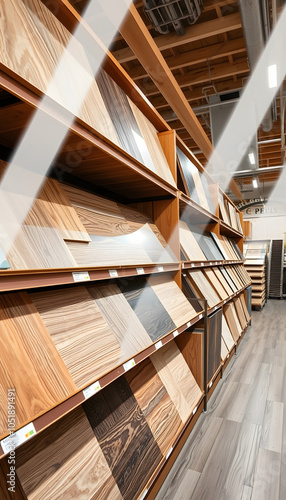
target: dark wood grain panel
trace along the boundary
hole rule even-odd
[[[185,176],[186,182],[188,189],[190,197],[199,204],[206,210],[210,211],[210,209],[201,180],[199,171],[193,163],[181,151],[177,147],[177,153],[179,160],[179,165],[181,166],[181,170],[182,176]]]
[[[135,279],[123,280],[118,280],[118,285],[122,293],[123,293],[129,304],[148,333],[152,340],[154,342],[171,331],[176,329],[176,326],[172,319],[148,282],[144,277],[139,277]]]
[[[186,323],[196,316],[197,314],[194,308],[186,298],[177,284],[169,275],[163,274],[165,275],[154,275],[147,278],[148,282],[167,311],[176,325],[178,327]]]
[[[185,186],[186,192],[190,197],[194,201],[199,204],[200,202],[194,181],[192,174],[189,168],[189,161],[185,154],[178,148],[176,148],[177,156],[177,160],[178,166],[180,170],[183,181]]]
[[[201,391],[197,383],[182,354],[174,341],[165,345],[157,352],[152,354],[150,358],[154,366],[167,390],[184,424],[189,417],[193,409],[197,403],[201,395]]]
[[[98,378],[118,364],[122,354],[120,344],[103,317],[95,302],[84,287],[77,287],[58,290],[30,293],[31,298],[35,305],[50,335],[74,382],[78,388],[82,388]]]
[[[159,446],[162,454],[166,453],[173,442],[182,424],[180,417],[173,403],[153,365],[149,359],[146,359],[126,374],[126,378],[148,423],[153,435]]]
[[[1,384],[0,429],[0,437],[7,434],[7,416],[8,388],[15,388],[17,396],[17,419],[16,423],[18,427],[31,420],[43,412],[49,409],[73,393],[77,389],[69,373],[55,347],[34,305],[26,292],[1,295],[0,300],[0,327],[1,359],[0,374]]]
[[[208,317],[208,381],[211,379],[219,367],[221,360],[221,344],[222,322],[222,309],[220,309]]]
[[[122,498],[99,444],[94,435],[83,409],[81,406],[44,431],[17,451],[17,473],[28,499],[33,500],[88,499],[94,498],[99,499],[120,500]]]
[[[116,337],[121,347],[122,352],[122,356],[120,360],[122,362],[149,346],[152,342],[150,337],[126,299],[116,284],[110,284],[107,285],[88,286],[88,290],[95,302],[105,320]]]
[[[144,488],[146,483],[161,459],[162,455],[143,414],[125,378],[121,377],[84,403],[83,407],[95,435],[99,442],[107,462],[113,474],[123,498],[127,500],[134,500]]]

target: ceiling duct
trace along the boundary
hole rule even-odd
[[[170,32],[170,28],[173,27],[178,35],[183,35],[185,32],[183,21],[185,20],[191,25],[195,23],[200,15],[203,8],[203,4],[202,0],[143,0],[143,5],[144,11],[152,26],[161,34],[166,34]]]
[[[268,0],[240,0],[240,10],[242,23],[246,45],[249,63],[251,70],[253,70],[263,51],[270,34],[270,30],[269,9]],[[263,131],[268,132],[273,128],[273,118],[276,119],[276,109],[273,103],[267,111],[261,123]]]

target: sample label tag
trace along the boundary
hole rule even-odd
[[[90,385],[90,386],[83,390],[83,392],[85,399],[89,398],[90,397],[100,390],[101,388],[99,381],[98,381],[94,383]]]
[[[143,268],[142,268],[136,268],[137,273],[138,275],[146,273],[145,272]]]
[[[166,454],[166,459],[167,461],[170,456],[173,450],[173,447],[170,447],[170,448]]]
[[[158,341],[155,345],[155,349],[157,350],[161,348],[163,346],[162,341]]]
[[[128,361],[124,364],[123,363],[123,367],[125,371],[126,372],[131,369],[131,368],[135,366],[136,362],[135,364],[135,361],[133,357],[132,359]]]
[[[191,327],[191,323],[190,320],[187,324],[187,328]]]
[[[202,268],[204,265],[204,263],[201,263]]]
[[[193,416],[195,414],[197,410],[197,405],[193,410]]]
[[[13,434],[7,437],[1,441],[1,446],[5,454],[8,453],[26,441],[31,437],[36,434],[36,431],[33,423],[30,423],[25,426],[17,431]]]
[[[193,263],[192,262],[191,267],[194,267],[196,265]]]
[[[139,500],[143,500],[146,496],[148,492],[148,489],[146,489],[142,494],[139,499]]]
[[[228,359],[230,355],[228,353],[227,357]]]
[[[212,380],[209,385],[209,388],[211,388],[213,384]]]
[[[178,330],[175,330],[173,333],[174,338],[175,337],[178,336],[179,333]]]
[[[164,271],[164,267],[162,266],[158,266],[158,270],[159,272],[163,272]]]
[[[203,314],[200,314],[199,317],[199,319],[202,319],[203,318]]]
[[[110,277],[118,277],[118,274],[117,270],[109,270]]]
[[[89,281],[90,279],[89,273],[87,272],[74,272],[72,273],[73,277],[75,283],[76,282]]]
[[[212,266],[214,265],[211,261],[209,265]]]

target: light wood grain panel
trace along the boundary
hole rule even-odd
[[[45,500],[76,499],[86,500],[88,498],[118,500],[122,498],[99,444],[94,435],[84,411],[80,407],[37,436],[33,440],[17,451],[17,473],[28,499],[33,500]]]
[[[125,297],[153,342],[155,342],[163,336],[176,329],[176,326],[168,312],[148,282],[144,277],[136,277],[135,279],[125,280],[118,280],[118,285]]]
[[[238,289],[234,282],[233,281],[230,275],[227,271],[226,268],[220,267],[220,270],[232,291],[234,293],[238,291]]]
[[[7,257],[12,269],[36,269],[55,268],[76,267],[77,264],[66,244],[60,236],[57,230],[50,227],[39,227],[23,225],[20,228],[15,240],[11,243],[8,236],[3,233],[0,234],[0,244]]]
[[[234,340],[224,315],[222,317],[222,338],[224,341],[227,347],[228,351],[230,351],[234,344]]]
[[[201,395],[201,391],[192,374],[183,356],[174,342],[170,342],[150,357],[153,364],[168,392],[183,422],[186,422],[194,407],[197,403]]]
[[[53,228],[58,229],[63,239],[77,240],[82,241],[90,241],[90,238],[77,213],[70,203],[60,183],[54,179],[46,178],[40,192],[37,196],[29,213],[25,220],[26,225],[33,225],[34,219],[33,212],[35,215],[36,221],[36,225],[40,225],[43,227],[48,227],[51,223]]]
[[[117,365],[122,355],[121,347],[102,315],[96,304],[84,286],[59,290],[31,293],[30,296],[40,314],[43,321],[51,337],[73,380],[78,388],[82,388],[98,378],[110,369]]]
[[[240,278],[237,275],[234,271],[231,266],[228,266],[226,269],[231,278],[235,284],[238,290],[242,288],[244,285]]]
[[[170,169],[169,165],[165,156],[160,142],[158,136],[158,132],[152,124],[132,101],[128,97],[129,104],[132,110],[138,124],[144,141],[147,146],[148,150],[157,174],[164,179],[170,184],[175,187],[175,182]],[[143,143],[142,143],[141,151],[142,152]]]
[[[244,329],[247,323],[247,321],[242,307],[241,302],[239,297],[235,297],[233,301],[234,303],[237,315],[242,329]]]
[[[226,318],[228,325],[232,335],[235,342],[237,341],[241,333],[242,329],[237,316],[235,308],[233,302],[230,302],[224,306],[224,314]]]
[[[207,260],[205,255],[202,251],[200,247],[192,233],[187,225],[184,221],[180,221],[179,224],[180,242],[183,250],[187,256],[189,260],[194,260],[203,261]]]
[[[64,70],[66,77],[66,92],[61,94],[57,86],[48,85],[60,61],[71,35],[68,31],[42,2],[34,0],[15,0],[1,4],[0,43],[2,48],[1,55],[1,62],[10,69],[36,87],[42,92],[46,93],[57,102],[66,107],[70,101],[67,97],[77,99],[82,92],[80,84],[75,82],[73,73],[75,63],[79,70],[93,78],[92,72],[86,55],[82,46],[77,41],[73,45],[73,52],[66,60]],[[83,104],[78,113],[79,118],[113,142],[119,144],[117,135],[98,88],[95,79],[91,85]],[[9,44],[6,36],[10,32]]]
[[[99,442],[105,457],[122,495],[125,500],[133,500],[138,497],[162,458],[162,455],[143,414],[125,378],[121,377],[115,381],[82,405],[95,435]]]
[[[230,296],[231,296],[233,292],[231,288],[223,275],[219,267],[213,267],[212,269],[218,279],[226,291],[229,297]]]
[[[148,282],[167,311],[176,325],[178,327],[186,323],[196,316],[197,314],[192,306],[173,279],[167,275],[154,275],[147,278]]]
[[[216,234],[214,232],[210,232],[211,236],[216,245],[223,257],[223,259],[227,260],[229,257],[228,253],[226,250],[225,246],[222,241],[220,237]]]
[[[208,303],[208,307],[212,307],[216,305],[220,302],[220,298],[206,277],[201,270],[192,270],[187,273],[188,278],[197,286],[201,293],[202,297],[206,298]]]
[[[182,422],[176,409],[159,376],[150,360],[146,359],[141,363],[126,374],[126,378],[148,423],[153,435],[159,446],[162,454],[166,453],[173,442],[182,425]]]
[[[229,295],[224,288],[214,272],[213,271],[212,269],[208,268],[207,268],[203,270],[203,271],[205,275],[208,279],[222,300],[228,299]]]
[[[195,330],[191,332],[187,331],[182,333],[175,339],[176,344],[180,350],[184,358],[201,390],[203,390],[203,372],[204,336],[204,332],[199,330]]]
[[[17,396],[17,427],[32,419],[72,394],[77,389],[69,373],[55,347],[34,305],[25,291],[11,294],[3,294],[0,299],[0,328],[1,358],[0,373],[3,401],[0,408],[0,437],[7,433],[7,396],[9,388],[15,388]]]
[[[120,290],[117,285],[99,285],[87,287],[89,291],[105,320],[116,337],[122,349],[122,355],[120,362],[125,360],[144,349],[153,342],[147,332],[142,325],[137,316]]]
[[[225,360],[226,357],[229,351],[227,347],[223,338],[222,337],[221,344],[221,359],[224,360]]]

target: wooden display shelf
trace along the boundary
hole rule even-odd
[[[142,265],[101,267],[71,268],[32,270],[17,271],[13,270],[0,271],[0,292],[4,292],[11,291],[62,285],[68,285],[81,282],[81,283],[95,281],[133,276],[145,274],[147,275],[157,273],[179,271],[181,266],[179,262],[174,263],[166,263]]]
[[[220,223],[220,233],[229,237],[236,238],[243,238],[243,234],[236,230],[231,226],[230,226],[226,223],[224,221],[220,220],[219,225]]]
[[[203,310],[193,318],[173,331],[164,336],[160,340],[138,353],[132,358],[128,359],[123,363],[117,366],[85,388],[77,392],[67,399],[63,401],[53,408],[34,419],[33,421],[27,422],[19,428],[15,430],[15,435],[29,424],[32,424],[35,430],[31,438],[32,438],[38,433],[48,427],[81,404],[100,390],[110,384],[115,380],[156,352],[162,347],[173,340],[181,334],[199,321],[203,319],[204,315],[204,311]],[[0,459],[7,454],[3,451],[2,442],[7,438],[3,438],[1,442],[0,451]],[[27,440],[23,440],[19,445],[23,444]]]
[[[193,224],[196,225],[204,224],[206,225],[210,223],[217,223],[220,221],[216,215],[209,212],[203,208],[198,204],[192,200],[186,195],[180,191],[179,196],[180,211],[185,210],[188,216],[190,216]]]
[[[12,150],[25,129],[28,120],[23,119],[23,115],[31,116],[32,112],[41,105],[41,109],[53,120],[67,127],[68,134],[61,148],[53,165],[57,172],[70,173],[75,177],[82,179],[120,197],[122,201],[147,200],[159,198],[176,197],[177,189],[119,147],[104,137],[81,120],[76,118],[71,126],[68,119],[69,113],[63,107],[51,100],[46,99],[45,105],[41,104],[41,99],[36,93],[35,89],[29,89],[17,80],[17,75],[6,74],[2,69],[0,73],[0,87],[23,101],[12,106],[19,106],[19,113],[15,113],[15,120],[13,124],[13,134],[9,146]],[[69,155],[75,150],[79,162],[69,165]],[[90,167],[90,163],[97,166]]]
[[[228,261],[224,260],[217,261],[213,260],[214,261],[182,261],[182,269],[202,268],[207,267],[230,265],[243,264],[243,260],[231,260],[233,261],[226,260]]]

